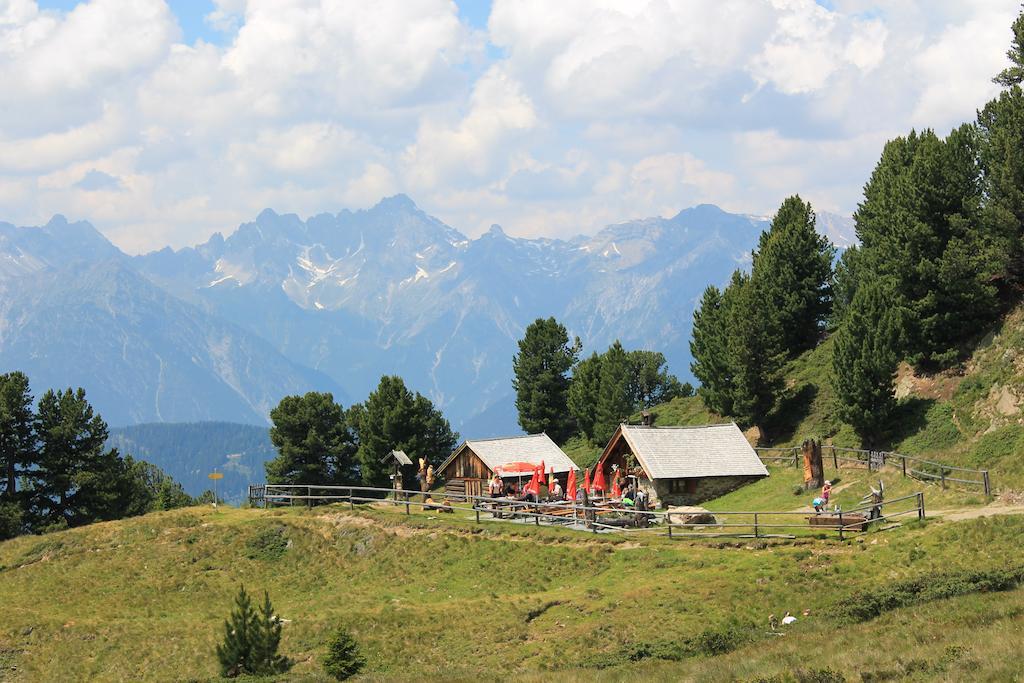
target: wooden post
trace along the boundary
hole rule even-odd
[[[940,466],[941,480],[941,484],[943,489],[946,489],[946,476],[945,469]]]
[[[348,494],[350,506],[350,510],[354,510],[353,494],[353,490],[354,489],[350,488],[348,490]]]
[[[835,447],[833,444],[829,447],[831,448],[834,467],[837,471],[839,468],[839,464]]]
[[[991,497],[991,489],[990,484],[989,471],[985,470],[982,471],[983,479],[984,493],[986,497]]]
[[[840,510],[839,515],[839,528],[838,526],[839,537],[841,541],[844,540],[843,519],[843,514]]]
[[[918,503],[918,518],[921,522],[925,520],[925,510],[923,493],[918,491],[917,495]]]
[[[535,526],[539,526],[540,521],[539,504],[534,506],[535,522]]]
[[[406,514],[409,515],[411,514],[410,509],[410,504],[408,500],[408,496],[406,496],[405,499],[405,506]]]
[[[903,478],[907,476],[906,467],[906,457],[901,455],[902,474]]]
[[[755,538],[758,538],[759,536],[758,517],[758,513],[755,512],[753,515],[754,519],[754,534]]]
[[[474,507],[476,515],[476,521],[478,525],[480,522],[480,511],[479,507],[475,503]]]
[[[670,517],[666,516],[667,527],[668,535],[669,538],[672,538],[672,526],[671,522]]]
[[[306,499],[307,503],[307,508],[311,509],[312,505],[311,488],[311,486],[307,486],[307,495]]]

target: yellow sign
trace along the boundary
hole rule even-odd
[[[218,480],[223,478],[223,473],[215,472],[208,474],[208,478],[212,480]]]

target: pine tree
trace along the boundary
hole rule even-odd
[[[360,653],[357,644],[346,629],[337,629],[328,643],[328,653],[323,662],[324,669],[328,674],[337,680],[345,680],[356,674],[365,666],[366,660]]]
[[[715,286],[710,286],[705,289],[699,308],[694,313],[690,348],[693,359],[691,370],[701,384],[697,392],[708,409],[722,415],[732,414],[733,395],[732,373],[729,365],[728,350],[727,312],[723,295]]]
[[[104,450],[108,432],[107,425],[88,402],[83,389],[69,389],[62,391],[48,390],[39,401],[36,426],[38,440],[37,467],[25,474],[31,483],[31,514],[37,524],[65,524],[75,526],[102,519],[111,519],[119,516],[119,492],[124,483],[123,462],[117,452]]]
[[[982,229],[981,169],[978,163],[978,135],[972,126],[962,126],[942,141],[930,130],[888,142],[866,188],[864,199],[854,216],[862,246],[857,260],[863,280],[886,278],[893,283],[895,295],[906,301],[913,323],[907,349],[911,361],[920,366],[946,366],[962,354],[964,342],[991,321],[999,313],[993,278],[1005,268],[1005,246]]]
[[[683,386],[676,377],[668,372],[665,356],[660,352],[641,350],[635,350],[628,353],[630,368],[629,397],[634,411],[669,401],[684,394]]]
[[[986,199],[984,209],[984,224],[986,232],[999,244],[998,249],[1007,256],[1005,268],[1009,281],[1016,284],[1024,283],[1024,154],[1020,154],[1024,146],[1024,89],[1015,84],[989,103],[978,113],[979,153],[983,178],[983,195]]]
[[[782,371],[784,353],[780,347],[780,334],[775,317],[769,314],[756,276],[750,277],[736,273],[724,297],[728,301],[727,334],[727,356],[732,375],[732,415],[743,425],[765,427],[784,387]]]
[[[257,615],[250,598],[242,585],[235,599],[235,606],[224,626],[224,639],[215,649],[221,668],[221,675],[225,677],[236,677],[242,674],[253,673],[251,657],[257,624]]]
[[[428,398],[407,389],[402,378],[395,376],[383,376],[375,392],[371,392],[364,404],[353,406],[349,413],[349,420],[356,428],[358,446],[357,457],[363,482],[368,485],[384,485],[387,480],[387,473],[381,461],[392,449],[404,450],[411,458],[425,457],[436,465],[452,451],[459,436],[452,431],[448,422]]]
[[[891,282],[871,280],[859,287],[842,324],[836,333],[833,360],[833,383],[836,394],[838,416],[855,428],[865,444],[872,446],[880,442],[882,433],[896,408],[893,381],[905,342],[908,313],[894,293]]]
[[[829,318],[829,326],[831,330],[837,329],[841,323],[856,291],[859,280],[861,268],[860,264],[861,258],[861,252],[855,244],[844,251],[835,268],[833,292],[833,305],[831,314]]]
[[[775,316],[773,326],[780,334],[780,346],[787,355],[794,356],[817,345],[824,330],[824,324],[831,308],[834,248],[825,237],[817,233],[815,226],[816,218],[810,203],[806,203],[797,195],[785,200],[771,222],[770,229],[761,235],[759,247],[753,258],[753,274],[759,281],[765,306],[763,314]]]
[[[36,444],[33,407],[33,398],[30,392],[29,379],[23,372],[11,372],[0,376],[0,476],[5,486],[1,499],[11,502],[15,497],[17,479],[33,461]]]
[[[356,445],[343,408],[334,401],[331,393],[310,392],[301,396],[287,396],[269,413],[273,424],[270,433],[271,440],[279,455],[265,464],[268,482],[275,484],[311,484],[332,485],[353,483],[359,479],[355,459]]]
[[[630,395],[630,381],[631,371],[629,357],[617,339],[603,356],[600,365],[600,382],[593,439],[600,444],[606,443],[611,437],[618,425],[634,411]]]
[[[263,603],[256,616],[251,636],[252,649],[250,659],[253,674],[265,676],[284,672],[290,667],[291,661],[285,656],[277,654],[281,639],[282,626],[280,621],[274,613],[269,594],[265,591]]]
[[[1007,56],[1013,65],[1005,69],[993,79],[994,82],[1005,87],[1010,87],[1024,83],[1024,4],[1020,14],[1011,26],[1013,37]]]
[[[591,356],[580,361],[574,368],[567,398],[568,409],[574,418],[580,433],[591,442],[595,441],[595,430],[597,419],[597,405],[600,394],[601,370],[601,356],[594,352]]]
[[[519,352],[513,358],[513,386],[516,392],[516,404],[520,426],[528,433],[545,432],[559,444],[572,435],[576,427],[568,409],[569,373],[576,362],[579,350],[579,340],[571,347],[566,328],[551,317],[547,319],[538,319],[527,327],[523,339],[518,342]]]

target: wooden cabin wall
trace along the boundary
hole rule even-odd
[[[458,478],[481,479],[487,480],[491,475],[491,472],[475,453],[471,449],[466,448],[447,466],[443,474],[448,479]]]

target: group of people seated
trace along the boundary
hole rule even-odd
[[[523,502],[536,503],[542,502],[537,490],[528,486],[520,487],[516,482],[506,482],[495,472],[487,484],[488,496],[493,499],[505,498]],[[623,507],[646,510],[648,499],[646,491],[636,485],[636,477],[630,477],[626,487],[621,493],[619,501]],[[552,477],[544,502],[562,502],[566,500],[566,493],[558,479]],[[580,485],[576,491],[575,502],[580,505],[585,499],[585,489]]]

